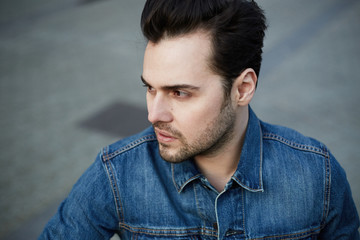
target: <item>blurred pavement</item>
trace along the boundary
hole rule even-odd
[[[144,0],[94,0],[90,1],[60,0],[20,0],[16,1],[2,0],[0,4],[0,194],[0,239],[36,239],[48,219],[54,214],[59,203],[66,196],[77,179],[94,160],[99,150],[117,139],[137,132],[147,126],[146,116],[145,91],[141,86],[140,76],[142,69],[142,60],[145,42],[140,32],[139,22]],[[360,148],[356,145],[360,144],[360,44],[360,0],[329,0],[325,1],[297,0],[258,0],[259,4],[265,9],[269,23],[265,45],[264,61],[256,94],[252,106],[259,117],[266,121],[294,128],[325,143],[346,171],[358,209],[360,211]]]

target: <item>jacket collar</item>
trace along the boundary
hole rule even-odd
[[[232,178],[236,182],[241,186],[250,191],[255,192],[263,192],[262,169],[263,146],[262,139],[262,133],[259,119],[257,117],[249,106],[249,118],[248,125],[243,146],[239,163],[237,169]]]
[[[262,134],[259,120],[249,105],[249,119],[244,142],[240,159],[237,169],[232,178],[237,184],[250,191],[255,192],[263,192],[262,169]],[[172,174],[174,184],[179,193],[191,182],[202,177],[202,176],[192,159],[181,163],[171,164]]]
[[[179,193],[185,188],[187,184],[201,177],[202,175],[198,170],[193,160],[189,160],[179,163],[172,163],[171,166],[173,181],[176,188]]]

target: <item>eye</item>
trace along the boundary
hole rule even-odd
[[[184,91],[179,90],[175,90],[174,89],[173,94],[175,97],[184,98],[189,97],[190,95],[189,93]]]
[[[147,88],[147,92],[152,93],[156,92],[154,91],[156,90],[152,87],[148,85],[143,85],[143,87]]]

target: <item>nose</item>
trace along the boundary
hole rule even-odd
[[[159,122],[171,122],[173,119],[170,105],[166,98],[157,94],[155,97],[147,98],[148,118],[149,121],[153,124]]]

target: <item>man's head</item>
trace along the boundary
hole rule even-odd
[[[159,143],[160,153],[164,159],[173,162],[180,162],[189,158],[202,156],[209,157],[215,157],[227,150],[231,146],[240,146],[240,137],[246,129],[247,120],[247,107],[253,95],[257,81],[257,76],[260,66],[264,24],[263,14],[256,4],[238,0],[234,1],[170,0],[148,0],[144,9],[142,23],[144,33],[149,41],[145,51],[142,80],[147,88],[147,95],[148,119],[153,124]]]
[[[172,162],[179,162],[198,155],[210,155],[215,153],[227,143],[232,137],[235,120],[235,110],[228,97],[224,97],[221,76],[214,74],[208,67],[207,61],[210,53],[211,45],[208,35],[202,32],[197,32],[180,37],[165,39],[158,43],[149,42],[145,51],[142,80],[147,89],[148,120],[154,125],[160,147],[161,156],[166,160]]]
[[[156,43],[164,39],[177,37],[202,30],[210,34],[212,45],[212,55],[209,60],[209,67],[217,74],[222,76],[226,95],[230,91],[233,81],[240,75],[242,71],[248,68],[252,68],[258,77],[259,75],[262,58],[262,49],[266,26],[266,21],[263,12],[254,1],[238,0],[147,0],[141,18],[141,25],[144,36],[151,42]]]

